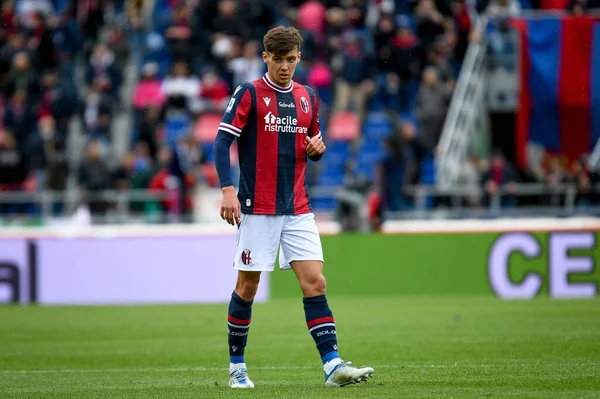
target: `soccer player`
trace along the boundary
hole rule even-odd
[[[270,30],[264,37],[263,59],[267,66],[267,72],[261,79],[245,83],[236,88],[222,119],[214,147],[215,162],[222,190],[221,217],[232,225],[237,225],[236,251],[234,266],[238,271],[237,282],[229,304],[228,321],[228,339],[230,359],[230,388],[253,388],[254,384],[248,377],[244,355],[251,320],[252,304],[259,284],[261,272],[273,271],[278,251],[281,247],[279,266],[281,270],[293,269],[302,290],[306,323],[322,359],[326,387],[338,387],[367,380],[375,373],[372,367],[356,368],[342,361],[339,354],[334,319],[326,298],[326,283],[323,273],[323,254],[319,235],[310,205],[305,181],[307,158],[317,162],[326,150],[319,127],[317,98],[310,87],[298,84],[291,79],[301,56],[300,50],[303,39],[295,28],[276,27]],[[237,197],[230,174],[229,146],[237,137],[240,168],[240,183]]]

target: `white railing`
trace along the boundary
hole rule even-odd
[[[489,217],[511,216],[517,217],[551,215],[571,216],[577,214],[600,215],[600,183],[587,188],[591,201],[584,205],[580,204],[580,197],[586,193],[574,184],[564,184],[549,186],[543,183],[518,183],[499,187],[498,194],[488,197],[481,185],[463,185],[459,184],[445,188],[435,185],[416,185],[403,187],[402,194],[411,204],[406,210],[389,214],[390,218],[412,219]],[[157,214],[147,215],[141,210],[136,211],[131,208],[132,204],[137,203],[162,201],[171,198],[172,193],[165,191],[131,190],[108,190],[103,192],[91,193],[79,193],[77,202],[95,203],[102,202],[110,206],[106,213],[102,215],[94,214],[91,222],[100,224],[161,223],[191,222],[202,223],[208,222],[206,213],[214,214],[216,220],[220,221],[218,209],[204,206],[194,210],[197,215],[174,219],[168,210],[160,209]],[[57,222],[64,218],[72,217],[75,209],[69,205],[70,198],[67,192],[38,191],[33,193],[21,192],[0,192],[0,225],[19,223],[29,220],[37,220],[43,224],[47,221]],[[312,199],[337,197],[339,187],[311,188],[309,193]],[[14,208],[6,214],[6,205],[35,205],[39,211],[34,215],[23,214]],[[506,197],[516,198],[514,206],[507,208],[503,206],[502,201]],[[52,206],[58,203],[64,204],[62,209],[56,213]],[[330,220],[332,215],[319,214],[322,220]],[[478,205],[469,205],[472,198],[478,198]]]
[[[588,160],[588,166],[590,170],[594,171],[600,169],[600,139],[598,139],[594,147],[593,151]]]
[[[465,58],[451,102],[437,149],[436,168],[436,183],[439,187],[447,188],[456,184],[468,154],[469,144],[476,133],[480,122],[485,115],[486,105],[484,100],[486,72],[486,48],[487,42],[485,34],[488,18],[484,16],[478,20],[475,30],[477,38],[470,43]]]

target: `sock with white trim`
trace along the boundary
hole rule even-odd
[[[247,341],[248,333],[251,320],[252,305],[253,301],[245,301],[233,291],[229,305],[228,318],[228,339],[230,360],[230,364],[245,364],[244,353]]]
[[[323,362],[327,369],[331,369],[341,362],[340,357],[337,351],[337,340],[335,323],[325,295],[303,298],[304,308],[307,325],[310,333],[314,340]]]

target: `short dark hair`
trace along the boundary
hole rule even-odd
[[[296,48],[300,51],[303,41],[303,39],[300,33],[296,28],[279,26],[269,30],[263,39],[263,44],[266,52],[272,53],[279,56],[286,54]]]

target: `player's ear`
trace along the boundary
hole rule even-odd
[[[268,56],[267,52],[263,51],[262,54],[263,61],[266,63],[268,58]]]
[[[298,52],[298,57],[297,61],[298,63],[301,59],[301,52]]]

